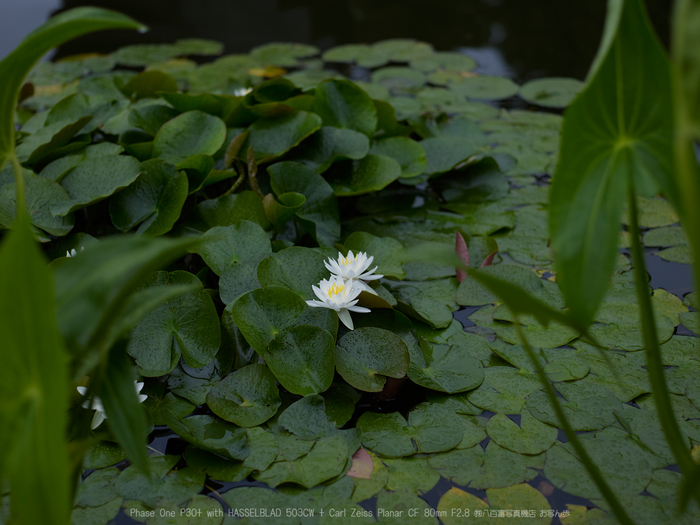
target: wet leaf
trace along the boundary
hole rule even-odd
[[[509,418],[503,414],[497,414],[491,417],[486,428],[489,437],[500,446],[516,453],[534,455],[544,452],[555,443],[558,433],[557,428],[540,422],[531,415],[527,410],[523,409],[520,414],[520,425],[518,425]]]
[[[212,388],[207,395],[207,404],[214,413],[226,420],[244,427],[253,427],[266,421],[274,415],[281,403],[278,390],[274,376],[266,366],[258,364],[252,364],[234,372]]]

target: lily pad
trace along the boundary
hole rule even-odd
[[[496,76],[479,75],[465,78],[461,83],[452,84],[449,88],[462,95],[471,98],[486,100],[497,100],[507,98],[516,94],[519,89],[518,85],[508,78]]]
[[[226,421],[230,421],[242,427],[254,427],[268,420],[275,414],[281,403],[275,378],[266,366],[258,364],[251,364],[229,375],[211,389],[207,396],[207,404],[214,413]]]
[[[520,427],[504,414],[496,414],[489,419],[486,430],[490,438],[502,447],[520,454],[536,455],[546,451],[555,443],[558,433],[557,428],[540,422],[531,415],[527,410],[523,409],[520,415]]]
[[[427,166],[424,173],[434,175],[447,172],[452,170],[459,164],[464,162],[477,152],[477,145],[470,140],[458,137],[443,136],[423,140],[419,144],[423,147],[427,161]]]
[[[327,80],[317,86],[314,97],[314,110],[323,120],[324,125],[348,129],[362,133],[371,139],[377,125],[377,113],[372,99],[360,88],[350,81],[344,80]]]
[[[202,237],[202,243],[198,246],[196,251],[216,274],[221,276],[229,267],[239,264],[250,262],[258,262],[272,253],[269,238],[262,228],[253,222],[244,220],[237,224],[226,226],[219,226],[209,229]]]
[[[184,172],[178,171],[170,164],[164,161],[154,159],[142,163],[141,172],[137,180],[110,200],[110,214],[113,223],[120,230],[126,232],[141,223],[135,234],[158,236],[168,232],[178,219],[188,193],[188,180]]]
[[[133,328],[127,348],[127,352],[134,357],[142,375],[150,377],[156,377],[170,372],[178,362],[181,354],[188,365],[196,368],[207,364],[215,358],[221,343],[221,335],[218,316],[210,295],[204,290],[201,282],[193,274],[183,271],[168,272],[162,271],[156,273],[142,288],[142,290],[165,286],[190,286],[194,290],[168,301],[156,307]]]
[[[460,345],[438,345],[429,343],[422,339],[420,345],[421,355],[411,356],[411,368],[409,372],[409,378],[414,382],[420,385],[431,389],[449,393],[463,392],[476,388],[483,382],[484,372],[480,361],[473,357],[468,349]],[[418,373],[413,371],[417,369]]]
[[[291,326],[299,315],[308,308],[304,300],[298,295],[287,288],[276,286],[267,286],[267,287],[251,291],[243,295],[227,306],[225,313],[229,313],[246,340],[258,353],[262,353],[278,333]]]
[[[186,112],[167,122],[160,128],[154,139],[153,150],[153,156],[161,158],[175,164],[179,164],[194,155],[201,154],[212,155],[220,149],[226,137],[226,125],[221,119],[197,110]]]
[[[585,83],[572,78],[560,78],[553,77],[532,80],[522,85],[518,93],[520,97],[531,103],[546,107],[561,108],[566,107],[585,86]]]
[[[401,178],[408,178],[422,174],[427,169],[427,161],[425,156],[425,152],[421,144],[407,137],[391,137],[375,141],[370,151],[371,154],[384,155],[392,158],[398,162],[401,168]]]
[[[99,157],[89,158],[80,164],[62,179],[61,185],[69,194],[72,199],[53,204],[50,209],[51,213],[58,216],[64,216],[71,212],[107,198],[118,190],[126,187],[136,180],[140,172],[140,162],[133,157],[119,155],[111,159],[109,163],[105,163],[103,158]]]
[[[305,140],[301,144],[288,154],[287,159],[307,166],[318,173],[323,173],[328,169],[336,158],[344,159],[345,158],[358,160],[366,156],[369,150],[369,141],[366,135],[351,129],[340,128],[329,126],[324,126]]]
[[[318,394],[325,391],[331,386],[335,371],[334,353],[335,339],[331,333],[315,326],[309,325],[297,325],[276,334],[262,355],[270,369],[285,389],[295,394],[301,395]]]
[[[484,409],[507,414],[519,414],[528,396],[541,389],[540,383],[533,374],[508,367],[490,367],[485,369],[485,378],[481,386],[468,394],[468,400],[473,404]]]
[[[615,421],[614,411],[620,406],[620,402],[610,390],[587,380],[582,380],[571,383],[563,382],[557,384],[556,388],[564,397],[565,401],[559,401],[566,416],[573,429],[578,431],[597,430],[609,425]],[[553,410],[545,393],[541,391],[535,393],[528,398],[526,406],[530,413],[539,420],[550,425],[559,426],[559,422]]]
[[[348,160],[335,163],[329,170],[325,172],[325,177],[337,196],[354,196],[381,190],[401,176],[401,167],[397,161],[390,157],[384,155],[370,154],[359,160]]]
[[[549,379],[556,382],[563,381],[570,381],[580,379],[586,376],[590,370],[590,366],[585,362],[575,358],[562,358],[560,359],[556,359],[546,364],[544,368],[544,371]]]
[[[328,420],[325,410],[324,398],[318,395],[307,395],[307,396],[293,403],[280,414],[278,422],[281,427],[297,436],[301,439],[309,441],[313,441],[335,433],[336,429],[334,424]]]
[[[318,284],[320,280],[328,277],[328,271],[324,264],[325,257],[315,250],[298,246],[293,246],[278,252],[263,260],[258,267],[257,272],[258,279],[263,286],[283,286],[290,289],[305,299],[316,299],[311,287]]]
[[[289,192],[296,192],[302,194],[306,197],[306,202],[296,211],[296,215],[305,229],[310,232],[321,245],[333,245],[340,238],[340,214],[337,201],[332,188],[322,177],[309,168],[293,162],[279,162],[269,168],[272,189],[277,195]]]
[[[362,252],[366,252],[368,256],[374,256],[373,265],[377,266],[377,273],[389,277],[394,277],[400,279],[406,277],[402,267],[405,254],[405,250],[401,244],[393,238],[387,237],[377,237],[368,233],[362,232],[353,232],[344,242],[343,247],[347,250],[351,250],[355,253]]]
[[[293,111],[279,117],[263,118],[257,120],[248,128],[249,136],[240,151],[244,153],[252,146],[257,162],[262,163],[267,162],[282,155],[298,144],[304,139],[321,128],[323,120],[317,114],[304,111]]]
[[[370,68],[378,67],[384,65],[389,61],[389,57],[383,52],[365,44],[349,44],[338,46],[331,48],[323,53],[322,57],[324,61],[329,62],[350,63],[355,62],[360,66]]]
[[[293,67],[297,64],[298,59],[318,54],[320,50],[316,47],[311,45],[295,43],[273,42],[253,48],[250,52],[251,57],[262,63],[272,65],[287,67]]]
[[[368,327],[356,329],[347,333],[338,340],[335,352],[335,359],[337,370],[344,379],[354,387],[362,391],[379,392],[383,388],[387,377],[400,378],[405,376],[409,366],[409,355],[407,347],[400,337],[391,332],[380,328]]]
[[[407,421],[398,413],[382,414],[367,412],[362,415],[358,421],[357,425],[362,431],[363,445],[381,455],[387,457],[401,457],[419,453],[429,453],[449,450],[457,446],[462,440],[464,433],[464,427],[461,419],[442,406],[424,403],[412,410]]]

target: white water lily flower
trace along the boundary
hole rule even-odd
[[[238,88],[234,90],[234,96],[244,96],[251,92],[253,88],[249,87],[247,88]]]
[[[346,281],[340,277],[333,276],[329,279],[325,279],[321,280],[318,286],[311,286],[314,292],[321,301],[311,300],[305,301],[309,306],[316,307],[322,307],[332,309],[336,311],[340,320],[351,330],[353,330],[353,323],[350,312],[367,313],[371,311],[367,308],[356,306],[361,289],[357,287],[355,282],[351,280]]]
[[[375,295],[377,293],[363,281],[380,279],[384,275],[374,274],[378,267],[368,270],[374,258],[373,256],[368,258],[366,252],[359,252],[356,256],[351,250],[346,257],[339,253],[337,261],[329,258],[324,264],[329,271],[336,276],[348,281],[352,281],[360,291],[366,291]]]
[[[86,400],[82,406],[83,408],[90,409],[95,411],[90,428],[93,430],[99,426],[106,418],[106,414],[101,399],[97,396],[93,396],[92,400]],[[148,396],[140,393],[145,383],[135,381],[135,390],[137,394],[139,402],[140,403],[144,402]],[[78,386],[77,389],[82,396],[86,396],[87,388],[82,386]]]
[[[66,256],[64,257],[74,257],[76,256],[78,252],[74,249],[70,249],[72,250],[66,252]],[[84,247],[81,247],[80,252],[84,251]]]

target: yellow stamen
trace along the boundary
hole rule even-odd
[[[352,258],[342,258],[342,260],[341,261],[344,266],[347,266],[352,263],[354,259]]]
[[[332,284],[327,290],[327,292],[330,299],[333,295],[337,295],[344,291],[344,285]]]

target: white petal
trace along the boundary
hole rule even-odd
[[[143,403],[148,397],[148,396],[144,394],[140,394],[138,395],[139,401],[139,403]]]
[[[324,302],[317,301],[313,300],[308,300],[306,301],[307,305],[314,307],[322,307],[329,308],[329,306]]]
[[[104,412],[100,411],[96,411],[93,417],[91,425],[91,429],[93,430],[97,428],[106,418],[106,414]]]
[[[353,322],[350,314],[348,310],[346,309],[339,309],[341,310],[337,313],[339,318],[348,329],[352,330],[354,329],[353,324]]]
[[[361,280],[357,280],[359,281],[356,281],[358,288],[371,294],[376,295],[378,294],[370,287],[364,282]]]
[[[78,386],[77,389],[80,394],[84,396],[86,394],[87,390],[87,388],[83,386]]]
[[[139,382],[135,381],[135,389],[137,394],[139,394],[142,389],[144,385],[144,382]]]
[[[364,307],[356,306],[350,306],[346,308],[350,311],[361,313],[369,313],[372,311],[369,309]]]

